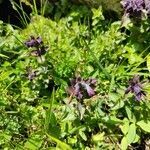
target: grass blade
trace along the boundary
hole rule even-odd
[[[63,150],[72,150],[72,148],[70,146],[56,138],[48,134],[46,134],[50,140],[51,140],[57,143],[58,146]]]

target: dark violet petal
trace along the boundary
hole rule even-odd
[[[31,39],[30,41],[25,42],[25,45],[28,47],[33,47],[35,44],[35,40]]]
[[[141,87],[137,84],[133,86],[133,91],[136,95],[137,94],[141,92]]]
[[[135,98],[138,102],[139,101],[142,99],[143,94],[141,92],[137,94],[136,93]]]
[[[92,97],[94,94],[95,96],[95,91],[94,91],[96,80],[91,78],[89,78],[86,80],[80,77],[77,77],[77,78],[70,80],[71,87],[73,87],[74,91],[74,96],[75,94],[76,98],[80,100],[80,99]]]
[[[74,92],[76,96],[80,91],[80,83],[78,83],[74,86],[75,89]]]
[[[42,39],[39,37],[35,39],[32,35],[31,38],[31,39],[25,42],[25,45],[28,47],[37,47],[43,43]]]
[[[80,101],[83,97],[83,93],[82,95],[81,92],[78,92],[77,97]]]
[[[146,94],[143,90],[143,86],[141,82],[140,81],[140,77],[138,76],[134,76],[129,82],[129,87],[126,89],[125,94],[128,94],[130,92],[134,93],[135,99],[138,101],[140,101],[144,95],[145,97],[146,95]]]
[[[86,87],[86,89],[89,96],[92,97],[94,94],[95,96],[95,93],[93,89],[87,84],[85,85]]]
[[[35,40],[40,44],[42,44],[43,43],[42,38],[39,37]]]
[[[39,48],[36,50],[31,51],[31,55],[33,56],[37,56],[36,57],[44,55],[46,53],[45,49]]]
[[[40,49],[41,55],[44,55],[46,52],[46,47],[42,46]]]
[[[129,13],[131,15],[135,15],[136,18],[136,15],[140,15],[142,11],[143,10],[145,5],[144,0],[122,0],[121,3],[126,13]]]

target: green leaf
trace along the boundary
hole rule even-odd
[[[104,135],[105,133],[103,131],[102,133],[98,133],[98,134],[92,136],[92,140],[95,142],[99,142],[103,140],[104,139]]]
[[[87,125],[80,125],[82,126],[75,127],[71,130],[70,131],[70,132],[68,133],[73,134],[80,130],[84,130],[86,126]]]
[[[0,100],[0,106],[6,106],[7,105],[5,100],[1,99]]]
[[[85,142],[86,140],[87,142],[87,138],[84,132],[85,131],[81,131],[80,129],[79,134]]]
[[[2,81],[9,77],[9,75],[13,73],[12,71],[4,71],[6,72],[3,71],[0,75],[0,81]]]
[[[3,54],[0,54],[0,57],[9,58],[9,57]]]
[[[140,128],[149,133],[150,133],[150,121],[144,122],[146,121],[142,120],[138,122],[137,123],[137,124]]]
[[[136,122],[136,119],[134,115],[130,109],[130,108],[126,106],[125,109],[128,117],[130,121],[135,122]]]
[[[103,121],[108,123],[111,124],[119,124],[123,123],[123,121],[119,119],[114,116],[108,116],[110,117],[105,117],[104,116]]]
[[[40,148],[42,144],[43,141],[41,140],[40,135],[35,135],[33,136],[27,140],[27,141],[24,146],[26,150],[27,149],[32,150],[36,150]]]
[[[53,122],[55,118],[54,113],[53,115],[52,109],[53,103],[55,99],[55,90],[53,89],[52,95],[49,102],[49,107],[46,113],[45,124],[45,129],[48,133],[49,131],[48,132],[49,128],[50,123],[54,123]]]
[[[73,144],[77,143],[78,141],[77,142],[77,137],[75,136],[71,138],[68,138],[68,143]]]
[[[122,108],[124,105],[124,101],[120,100],[122,101],[118,101],[115,105],[115,106],[110,109],[112,110],[116,110]]]
[[[102,13],[102,7],[100,7],[97,9],[93,8],[92,10],[93,16],[92,18],[93,20],[97,18],[100,20],[104,20],[104,17]]]
[[[136,134],[136,136],[133,142],[131,143],[136,143],[140,140],[140,136]]]
[[[129,127],[129,128],[128,132],[126,136],[128,144],[130,144],[135,140],[136,136],[136,128],[135,123],[132,123]]]
[[[147,67],[150,73],[150,54],[147,58]]]
[[[52,140],[57,143],[59,147],[61,147],[62,150],[72,150],[72,148],[70,146],[56,138],[48,134],[46,134],[50,140]]]
[[[109,93],[109,99],[114,102],[117,102],[120,97],[120,95],[115,93],[111,93],[113,92]],[[113,83],[112,87],[114,85]]]
[[[128,148],[128,144],[127,139],[128,138],[124,137],[123,138],[121,141],[121,150],[126,150]]]
[[[126,117],[124,120],[124,124],[120,127],[122,132],[123,132],[124,136],[125,135],[128,133],[129,127],[129,121]]]
[[[141,56],[136,54],[137,53],[130,53],[132,54],[128,55],[129,64],[133,64],[142,62],[143,60]]]
[[[132,113],[130,109],[128,109],[130,108],[126,106],[125,108],[126,110],[127,115],[130,121],[132,118]]]

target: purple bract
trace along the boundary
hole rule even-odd
[[[91,78],[85,79],[87,80],[80,78],[82,77],[78,77],[76,78],[71,80],[70,83],[71,84],[68,88],[67,90],[69,94],[75,96],[78,100],[82,100],[80,99],[91,97],[95,95],[95,91],[94,91],[96,84],[96,80]]]
[[[40,57],[45,54],[48,49],[48,47],[44,46],[44,44],[41,37],[34,38],[36,37],[31,36],[31,39],[26,41],[25,44],[26,46],[30,48],[31,46],[33,50],[32,50],[30,54],[32,55],[30,56]]]
[[[31,36],[31,39],[26,41],[25,44],[27,47],[39,47],[43,42],[41,38],[40,37],[34,38],[36,37]]]
[[[127,13],[131,16],[139,17],[137,16],[141,15],[141,13],[145,6],[144,0],[122,0],[121,3],[125,11],[125,13]]]
[[[129,81],[129,85],[125,92],[125,94],[128,94],[129,92],[134,93],[135,98],[138,102],[139,101],[143,98],[142,97],[146,95],[144,91],[142,89],[142,84],[140,83],[139,76],[135,76]]]
[[[31,51],[31,55],[37,57],[39,57],[45,54],[47,50],[47,47],[42,46],[36,50]]]

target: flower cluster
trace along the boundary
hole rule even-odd
[[[26,41],[25,44],[27,47],[39,47],[42,43],[43,45],[43,42],[41,38],[39,37],[35,38],[34,36],[31,36],[31,39]]]
[[[129,82],[129,87],[126,89],[125,94],[128,94],[130,92],[134,94],[136,100],[139,101],[143,98],[142,97],[146,95],[142,88],[142,85],[139,79],[139,76],[134,76]]]
[[[87,98],[91,97],[95,95],[95,91],[94,91],[96,84],[96,80],[91,78],[85,79],[87,80],[80,78],[82,77],[78,77],[74,79],[73,78],[70,82],[70,85],[68,89],[67,90],[69,94],[74,96],[79,100],[84,99],[82,98]]]
[[[125,11],[125,13],[129,14],[129,16],[133,16],[137,17],[141,15],[142,10],[145,8],[145,4],[144,0],[122,0],[121,3]]]
[[[36,49],[31,51],[31,55],[34,56],[39,57],[45,54],[47,49],[44,45],[42,40],[41,37],[34,38],[36,37],[31,36],[31,38],[25,42],[25,44],[29,49],[31,47]]]
[[[29,40],[28,40],[24,43],[31,51],[29,52],[31,56],[33,56],[37,57],[38,62],[44,62],[45,60],[44,56],[43,56],[46,52],[47,51],[47,47],[45,47],[43,41],[41,37],[34,38],[36,37],[32,36],[31,36]],[[26,75],[27,77],[31,82],[38,74],[38,72],[34,70],[30,67],[30,66],[26,68],[26,73],[27,71]]]

